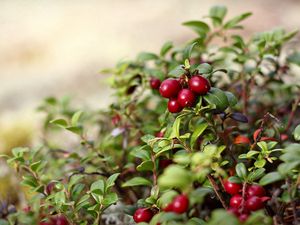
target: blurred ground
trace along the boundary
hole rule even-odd
[[[228,7],[230,16],[246,11],[251,11],[255,14],[244,23],[246,28],[245,35],[277,26],[281,26],[288,29],[299,28],[300,10],[300,0],[258,0],[246,1],[226,0],[222,1],[214,0],[201,1],[197,0],[166,0],[162,1],[146,0],[111,0],[67,1],[1,0],[0,6],[0,127],[12,123],[23,121],[29,126],[36,124],[36,114],[31,114],[42,98],[50,95],[61,96],[67,94],[74,96],[82,104],[94,107],[104,107],[108,104],[110,92],[101,75],[97,72],[102,68],[111,67],[120,59],[133,57],[140,51],[157,51],[164,42],[168,40],[180,43],[188,39],[194,35],[190,30],[180,25],[184,21],[195,19],[201,19],[212,5],[223,4]]]

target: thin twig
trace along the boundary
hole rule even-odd
[[[212,176],[210,175],[207,176],[207,177],[211,184],[213,188],[215,193],[220,201],[223,207],[223,208],[227,210],[228,208],[226,204],[224,199],[219,191],[220,191],[219,187],[216,183]]]

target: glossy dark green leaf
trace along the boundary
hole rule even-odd
[[[247,177],[247,170],[244,164],[245,163],[238,163],[235,168],[237,176],[244,179]]]
[[[196,70],[201,74],[208,74],[212,73],[213,69],[211,65],[207,63],[203,63],[196,67]]]
[[[259,184],[263,186],[266,185],[276,182],[283,179],[282,175],[277,172],[272,172],[270,173],[269,173],[264,176],[260,179]]]
[[[122,186],[123,187],[139,186],[151,186],[152,184],[152,182],[145,178],[141,177],[135,177],[125,182]]]
[[[224,6],[220,5],[216,5],[216,6],[211,7],[209,13],[209,15],[212,19],[214,26],[218,26],[221,25],[222,22],[227,12],[227,8]]]
[[[198,139],[198,138],[205,130],[208,126],[209,125],[205,122],[199,124],[197,124],[193,133],[191,137],[190,144],[192,149],[193,149],[197,139]]]
[[[204,96],[205,101],[210,104],[213,105],[215,105],[217,110],[224,111],[229,105],[229,103],[226,94],[221,90],[217,88],[212,87],[210,91]]]
[[[68,124],[66,120],[64,119],[53,119],[55,120],[51,120],[50,123],[61,127],[64,128],[68,126]]]

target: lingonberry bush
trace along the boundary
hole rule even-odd
[[[189,21],[182,24],[196,32],[195,38],[182,46],[176,47],[170,42],[165,43],[158,54],[146,52],[140,53],[135,60],[121,62],[114,68],[103,71],[114,75],[110,79],[116,101],[106,110],[95,111],[84,108],[74,108],[68,99],[47,98],[39,108],[46,116],[43,131],[42,145],[34,148],[22,147],[13,149],[8,161],[21,175],[23,185],[30,187],[32,193],[27,208],[4,214],[1,208],[2,224],[131,224],[135,223],[155,225],[182,224],[216,225],[299,224],[300,125],[299,109],[300,95],[300,82],[292,68],[300,65],[300,54],[295,47],[295,42],[284,45],[295,36],[297,32],[285,32],[282,28],[260,33],[246,39],[235,33],[242,28],[241,22],[252,14],[247,12],[230,19],[224,19],[228,9],[222,6],[212,7],[205,21]],[[67,139],[66,130],[72,139]]]

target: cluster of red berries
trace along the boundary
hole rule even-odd
[[[184,107],[190,107],[194,106],[196,102],[197,96],[207,94],[211,87],[209,81],[204,77],[198,74],[193,76],[186,82],[184,78],[175,79],[173,78],[169,78],[160,83],[160,80],[156,78],[152,78],[150,81],[150,86],[154,89],[158,89],[162,97],[169,99],[168,104],[168,108],[169,112],[173,113],[177,113],[181,111]]]
[[[264,208],[264,202],[270,198],[266,196],[266,194],[265,190],[262,186],[253,184],[246,187],[246,190],[244,194],[244,199],[242,193],[242,188],[243,188],[241,184],[229,182],[230,181],[225,181],[224,184],[225,191],[231,195],[233,196],[230,199],[230,204],[229,202],[230,208],[227,210],[232,213],[238,217],[241,222],[246,221],[251,212],[254,211]]]
[[[187,196],[183,194],[176,196],[171,203],[168,204],[163,210],[163,211],[167,212],[171,212],[179,214],[185,213],[188,210],[189,206],[189,200]],[[136,210],[133,216],[134,221],[137,223],[144,222],[150,222],[155,213],[149,208],[140,208]]]
[[[69,225],[69,223],[65,216],[63,215],[57,215],[59,216],[55,216],[51,217],[48,221],[42,221],[38,224],[41,225]]]

